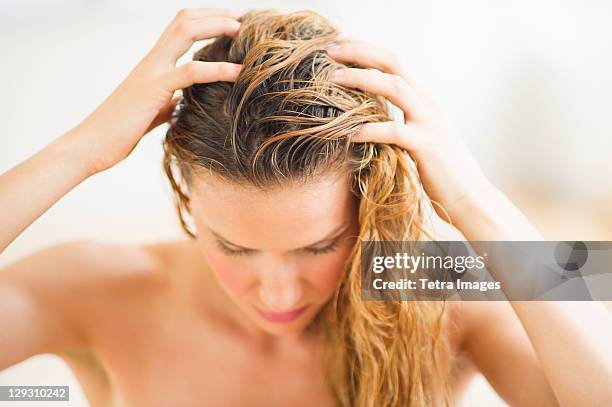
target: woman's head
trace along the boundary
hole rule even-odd
[[[190,213],[197,238],[220,282],[234,300],[266,330],[275,333],[292,332],[304,326],[333,294],[352,246],[348,238],[356,236],[357,198],[355,187],[356,175],[373,152],[363,144],[350,144],[349,137],[365,122],[384,120],[387,116],[383,102],[357,91],[338,87],[327,80],[336,63],[326,55],[325,48],[337,41],[337,33],[330,23],[314,13],[304,12],[286,16],[268,11],[248,13],[242,20],[240,33],[236,39],[221,38],[197,52],[193,59],[203,61],[225,61],[244,64],[236,83],[223,82],[195,85],[184,90],[184,99],[178,115],[168,133],[166,142],[168,167],[173,159],[180,178],[185,180],[182,218],[187,229],[186,211]],[[282,313],[298,309],[305,305],[312,305],[301,317],[289,323],[271,323],[253,308]],[[325,237],[329,232],[343,241],[339,248]],[[337,236],[336,228],[343,225],[344,234]],[[253,250],[237,253],[237,246]]]
[[[184,99],[166,135],[164,167],[175,192],[181,223],[186,232],[197,239],[223,289],[254,322],[269,333],[284,334],[302,330],[317,316],[328,325],[329,365],[336,369],[328,378],[341,405],[405,405],[406,401],[427,403],[438,396],[443,377],[443,340],[439,339],[442,313],[437,304],[361,302],[360,294],[360,240],[415,240],[422,237],[423,195],[416,173],[403,151],[395,146],[351,143],[350,139],[363,123],[390,120],[384,99],[355,89],[343,88],[327,80],[337,64],[324,51],[339,40],[336,28],[320,15],[307,11],[285,14],[268,10],[252,11],[243,16],[238,38],[219,38],[197,51],[193,60],[238,63],[244,66],[236,82],[199,83],[183,90]],[[307,307],[299,316],[269,314],[298,310]],[[406,377],[411,369],[419,373],[419,377]]]

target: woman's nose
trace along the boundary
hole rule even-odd
[[[269,311],[278,312],[285,312],[293,310],[300,305],[299,302],[301,298],[301,290],[297,270],[291,262],[277,260],[272,262],[268,262],[261,274],[260,289],[260,298],[263,304]]]

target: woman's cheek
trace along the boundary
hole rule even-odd
[[[251,275],[242,262],[239,260],[223,254],[215,252],[215,248],[206,248],[207,251],[205,255],[207,261],[213,273],[217,278],[220,284],[228,291],[235,294],[239,294],[247,291],[253,284],[253,279],[248,275]]]
[[[312,267],[313,270],[317,270],[313,275],[317,279],[311,280],[311,284],[316,287],[318,291],[327,295],[335,290],[340,282],[343,272],[345,263],[349,255],[350,251],[345,252],[347,253],[341,252],[334,253],[316,262]]]

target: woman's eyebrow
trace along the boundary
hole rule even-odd
[[[326,236],[319,240],[315,242],[297,249],[298,250],[311,247],[316,245],[320,243],[331,239],[336,238],[342,234],[346,230],[350,224],[350,222],[346,222],[331,230]],[[243,250],[256,251],[259,249],[254,249],[241,246],[231,242],[225,238],[219,233],[208,227],[208,228],[213,235],[219,239],[230,245]]]

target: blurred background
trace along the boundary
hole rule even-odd
[[[430,92],[454,127],[461,134],[492,181],[516,203],[549,240],[612,240],[612,79],[612,24],[612,3],[602,0],[517,0],[510,2],[483,0],[381,1],[232,1],[232,8],[272,7],[287,11],[310,8],[334,21],[345,35],[360,38],[394,50],[403,60],[412,76]],[[5,127],[0,138],[0,173],[11,168],[81,121],[102,102],[148,51],[180,7],[227,7],[227,1],[170,1],[0,0],[0,112]],[[171,193],[161,168],[161,142],[166,128],[160,127],[143,139],[131,156],[119,165],[80,184],[23,233],[0,257],[0,266],[43,247],[79,238],[113,242],[150,242],[183,237],[173,208]],[[88,406],[73,375],[58,357],[40,354],[0,373],[0,385],[51,384],[72,386],[70,406]],[[468,388],[466,406],[503,406],[501,402],[481,376]],[[181,61],[190,60],[191,51]]]

